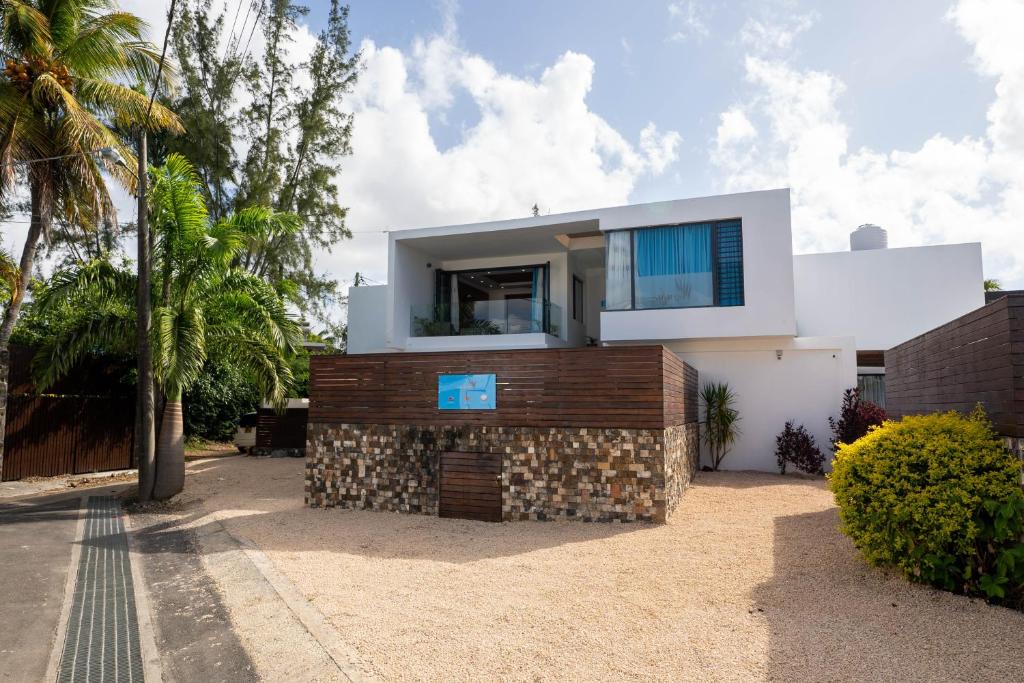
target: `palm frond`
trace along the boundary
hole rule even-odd
[[[154,309],[154,345],[155,375],[169,401],[180,400],[183,391],[192,385],[201,374],[206,358],[206,325],[202,310],[193,306],[174,307],[162,306]]]
[[[0,248],[0,297],[5,302],[10,301],[18,293],[20,286],[20,268],[10,253]]]
[[[259,389],[262,396],[277,407],[284,407],[290,394],[294,387],[294,378],[291,368],[286,359],[273,345],[250,335],[248,327],[235,323],[220,325],[209,331],[211,339],[211,348],[218,357],[226,360],[242,370],[245,374]]]
[[[42,312],[47,312],[68,304],[86,307],[101,302],[116,302],[123,306],[133,306],[136,286],[136,276],[129,270],[116,267],[105,259],[98,259],[75,268],[58,270],[45,284],[34,291],[35,306]]]
[[[207,232],[207,211],[201,191],[201,181],[191,164],[180,154],[170,154],[165,165],[153,171],[153,185],[150,197],[151,221],[156,238],[154,248],[157,264],[164,276],[169,278],[172,267],[176,266],[181,270],[181,256],[203,242]]]
[[[45,339],[34,355],[32,363],[33,378],[39,390],[44,391],[64,376],[87,356],[99,352],[127,353],[131,351],[136,328],[134,307],[119,307],[97,302],[97,308],[82,309],[53,335]]]
[[[30,3],[19,0],[4,0],[0,5],[0,31],[9,47],[19,52],[28,54],[41,55],[45,54],[47,45],[50,41],[50,33],[49,22],[46,16]]]
[[[303,333],[296,316],[289,312],[283,300],[269,283],[247,272],[236,269],[230,272],[219,284],[216,297],[211,300],[211,319],[237,321],[249,329],[251,337],[262,339],[286,355],[293,355],[302,343]]]

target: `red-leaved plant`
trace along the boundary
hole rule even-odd
[[[823,474],[824,457],[817,445],[813,436],[808,433],[803,425],[796,425],[791,421],[787,421],[783,431],[777,437],[776,455],[781,475],[786,473],[787,464],[791,464],[799,470],[812,474]]]
[[[859,391],[855,388],[845,390],[840,415],[838,419],[830,417],[829,422],[833,435],[830,440],[833,450],[840,443],[850,444],[866,434],[871,426],[883,424],[887,416],[885,410],[873,402],[860,399]]]

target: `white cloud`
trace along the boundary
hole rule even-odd
[[[796,38],[802,33],[810,29],[818,19],[817,13],[813,12],[802,14],[795,14],[789,11],[776,14],[770,14],[759,18],[751,17],[746,20],[740,30],[740,39],[742,43],[751,49],[759,53],[769,53],[773,51],[786,50],[791,48]]]
[[[683,41],[690,39],[702,40],[710,35],[710,30],[708,26],[708,11],[696,0],[677,0],[668,4],[668,11],[673,31],[668,40]]]
[[[348,103],[354,113],[353,156],[344,160],[340,185],[344,202],[350,207],[349,224],[356,231],[476,221],[527,215],[534,203],[553,212],[626,203],[639,178],[662,173],[676,160],[680,136],[675,131],[659,132],[652,122],[643,128],[634,144],[588,107],[586,99],[591,87],[595,65],[588,56],[568,51],[534,79],[501,72],[482,56],[466,52],[454,42],[452,31],[438,36],[417,41],[410,52],[365,41],[362,46],[365,69]],[[348,274],[358,269],[382,280],[386,274],[386,240],[367,235],[345,243],[320,262],[332,272]],[[442,114],[457,92],[466,94],[479,112],[479,121],[465,130],[455,146],[440,150],[430,127],[430,115]]]
[[[987,276],[1003,279],[1004,285],[1024,286],[1024,254],[1021,225],[1024,214],[1024,60],[1014,28],[1024,23],[1024,5],[1017,1],[962,0],[948,15],[973,48],[979,70],[997,79],[994,99],[988,111],[988,129],[984,136],[955,140],[936,133],[917,150],[879,151],[866,148],[849,150],[849,133],[837,104],[844,85],[831,73],[796,68],[784,59],[747,55],[744,68],[753,96],[723,113],[710,155],[721,173],[723,189],[735,191],[787,185],[792,186],[794,242],[798,252],[846,249],[848,232],[860,223],[871,222],[886,226],[893,246],[982,241]]]

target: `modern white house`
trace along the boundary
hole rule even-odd
[[[843,390],[860,384],[868,396],[880,396],[881,352],[984,304],[981,250],[977,243],[893,249],[885,248],[883,231],[867,226],[851,237],[855,251],[793,256],[789,189],[781,189],[589,210],[475,224],[391,231],[389,239],[388,285],[350,289],[348,354],[553,348],[592,345],[663,344],[699,372],[700,382],[726,381],[737,395],[742,435],[723,465],[730,469],[774,470],[774,440],[788,419],[804,424],[826,451],[829,417],[838,414]]]

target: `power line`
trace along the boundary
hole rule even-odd
[[[248,55],[250,44],[264,9],[266,0],[261,0],[259,10],[256,16],[255,20],[245,47],[242,53],[242,58]],[[239,68],[240,71],[241,66]]]
[[[158,69],[154,79],[153,90],[148,105],[144,122],[142,127],[147,128],[149,124],[152,108],[159,89],[159,85],[165,60],[168,43],[173,22],[176,0],[171,0],[168,11],[167,22],[161,55],[158,64]]]
[[[229,40],[226,44],[224,54],[222,57],[222,61],[226,61],[227,54],[230,50],[231,43],[234,38],[234,32],[241,6],[241,3],[236,4],[236,8],[229,35]],[[242,30],[244,31],[244,20]],[[247,12],[246,19],[248,16]]]
[[[354,231],[350,231],[350,235],[387,235],[389,231],[383,230],[358,230]],[[6,219],[0,218],[0,224],[10,223],[13,224],[31,224],[32,220]],[[29,212],[19,211],[12,211],[11,214],[18,215],[30,215]]]

